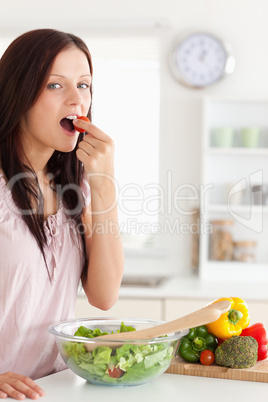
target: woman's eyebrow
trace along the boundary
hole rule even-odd
[[[53,76],[62,77],[60,78],[65,78],[65,76],[59,74],[53,73],[49,75],[51,76],[49,77]]]
[[[51,76],[55,76],[63,78],[67,78],[65,76],[60,74],[53,73],[49,75]],[[81,75],[80,78],[85,77],[90,77],[91,79],[91,74],[83,74],[85,75]]]

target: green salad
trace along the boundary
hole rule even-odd
[[[63,344],[65,360],[68,366],[76,373],[90,382],[115,385],[126,384],[140,384],[145,382],[149,379],[165,371],[168,367],[173,356],[173,347],[167,342],[141,345],[127,344],[117,348],[112,348],[104,346],[96,347],[92,352],[88,352],[85,347],[83,342],[70,342]],[[103,335],[108,334],[108,332],[102,332],[99,328],[92,330],[80,325],[74,336],[93,338]],[[135,331],[135,328],[126,326],[122,321],[120,329],[115,332],[122,332]]]

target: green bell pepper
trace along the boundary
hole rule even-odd
[[[181,337],[178,348],[177,353],[184,361],[195,363],[199,361],[201,352],[204,350],[210,350],[214,352],[216,348],[218,343],[217,338],[213,334],[209,333],[207,327],[204,325],[194,328],[190,328],[188,335]]]

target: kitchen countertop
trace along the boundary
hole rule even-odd
[[[125,401],[130,402],[145,401],[164,402],[167,398],[172,401],[183,400],[205,402],[209,401],[226,402],[226,398],[232,400],[266,400],[267,396],[267,384],[258,382],[230,380],[168,374],[165,373],[157,378],[148,383],[139,386],[125,387],[119,387],[99,386],[87,383],[87,382],[73,373],[69,369],[37,380],[36,383],[44,389],[46,395],[38,400],[45,402],[55,402],[62,401],[66,402],[83,401],[91,401],[89,400],[116,402]]]
[[[209,299],[213,300],[220,297],[226,297],[226,294],[233,296],[240,295],[238,296],[248,301],[268,301],[268,283],[257,283],[243,282],[239,283],[229,280],[225,282],[206,282],[202,281],[194,275],[182,276],[171,276],[158,287],[137,287],[121,286],[119,293],[119,297],[124,298],[141,298],[156,299],[167,298],[200,299]],[[80,296],[84,296],[83,289],[77,294]]]
[[[192,300],[197,298],[200,299],[214,299],[226,294],[233,295],[239,294],[239,297],[249,300],[266,301],[268,300],[267,283],[254,283],[254,284],[245,282],[237,283],[230,280],[225,282],[205,282],[200,280],[197,276],[191,275],[187,276],[174,276],[167,279],[163,284],[156,288],[136,287],[121,287],[119,295],[122,297],[165,298],[188,298]]]

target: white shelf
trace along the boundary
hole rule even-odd
[[[201,185],[206,186],[206,192],[200,196],[200,217],[199,278],[208,281],[261,282],[268,283],[268,249],[267,245],[268,231],[268,205],[254,205],[250,186],[261,183],[268,184],[268,176],[266,167],[268,163],[268,99],[234,98],[206,97],[203,102],[203,133],[202,144]],[[233,241],[244,240],[253,240],[257,242],[255,263],[238,262],[234,261],[226,262],[209,260],[210,234],[202,231],[202,222],[206,224],[213,220],[223,220],[231,218],[234,222],[232,229],[232,235]],[[240,127],[254,127],[260,127],[260,139],[259,146],[255,148],[241,147]],[[235,131],[232,147],[222,147],[213,145],[215,139],[214,135],[216,127],[233,127]],[[245,187],[243,204],[228,203],[226,199],[228,187],[243,181]]]
[[[253,214],[263,214],[267,215],[268,213],[268,205],[263,206],[261,205],[231,205],[229,206],[225,204],[216,204],[212,205],[212,204],[207,206],[206,211],[207,212],[229,213],[230,208],[232,212],[241,213],[245,213],[249,212]]]
[[[236,270],[237,268],[241,270],[249,268],[254,268],[254,270],[261,270],[265,269],[268,273],[268,261],[267,263],[257,262],[252,263],[235,261],[220,261],[208,260],[207,264],[209,268],[217,269],[221,269],[222,267],[231,271]]]
[[[209,147],[205,149],[206,154],[217,155],[225,155],[229,156],[232,155],[237,156],[235,155],[252,156],[268,156],[268,147],[266,148],[252,148],[232,147]]]

